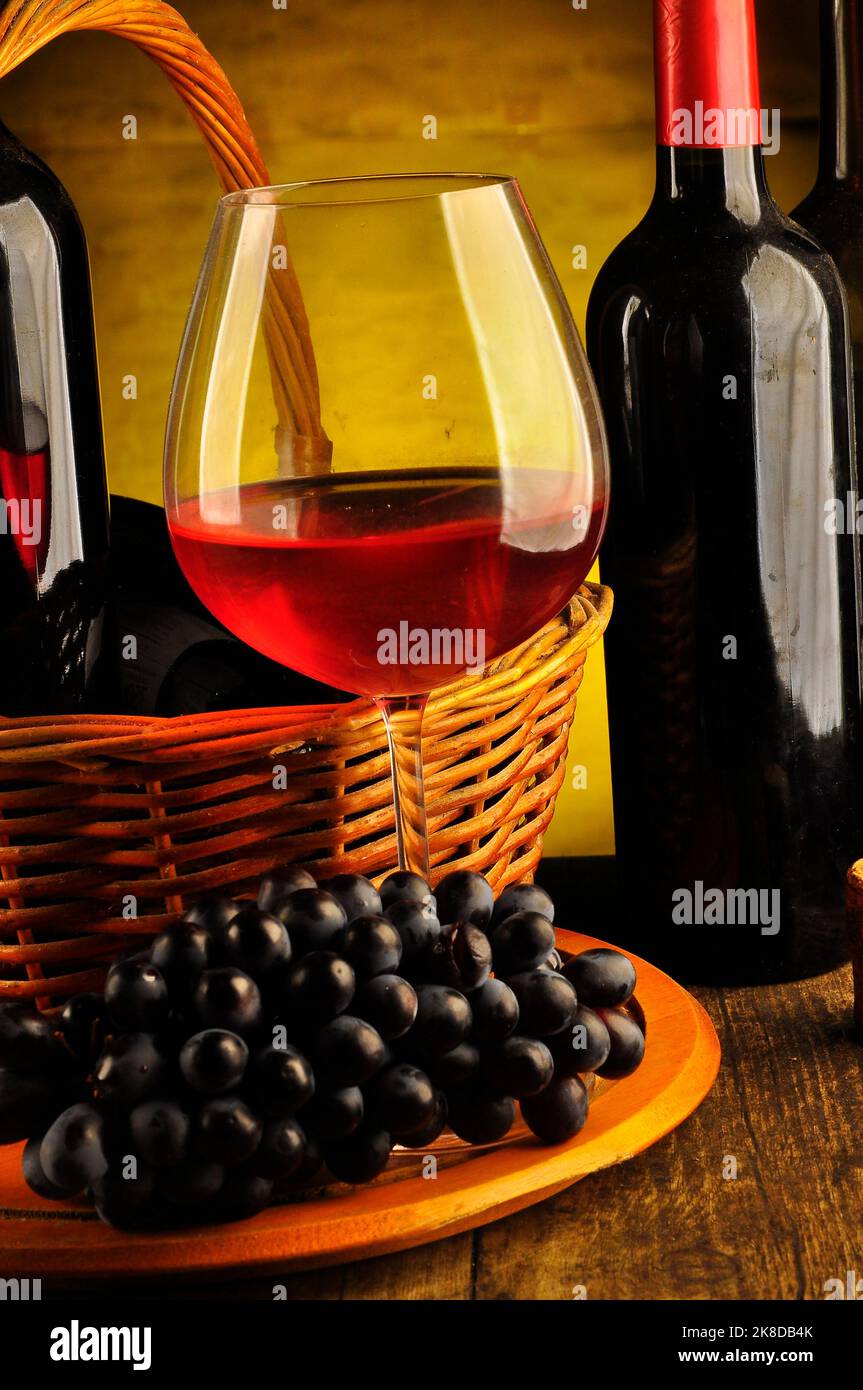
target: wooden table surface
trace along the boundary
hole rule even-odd
[[[800,983],[748,988],[694,988],[718,1031],[724,1057],[716,1086],[694,1115],[670,1136],[627,1163],[593,1175],[548,1201],[474,1232],[403,1253],[329,1270],[172,1289],[172,1298],[271,1299],[278,1284],[288,1299],[570,1300],[581,1285],[588,1299],[824,1299],[826,1281],[854,1271],[863,1279],[863,1049],[851,1034],[851,969],[847,967]]]
[[[588,1299],[824,1299],[824,1281],[856,1269],[863,1278],[863,1050],[850,1034],[850,969],[845,967],[827,976],[784,986],[693,990],[714,1020],[723,1049],[723,1064],[714,1090],[694,1115],[673,1134],[630,1162],[587,1178],[553,1199],[479,1230],[408,1252],[325,1271],[208,1286],[208,1298],[272,1299],[274,1285],[282,1284],[288,1299],[512,1299],[571,1300],[575,1286],[584,1286]],[[175,1290],[175,1297],[194,1296],[202,1290]]]

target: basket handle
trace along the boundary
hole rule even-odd
[[[159,0],[11,0],[0,14],[0,79],[58,36],[76,31],[99,30],[130,40],[161,68],[201,131],[224,192],[270,184],[270,176],[240,102],[224,71],[177,10]],[[328,464],[332,449],[321,425],[317,371],[307,318],[293,265],[271,272],[265,329],[273,387],[281,430],[297,439],[297,452],[315,463]]]

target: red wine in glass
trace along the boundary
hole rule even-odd
[[[586,503],[579,475],[536,469],[520,471],[518,509],[507,508],[507,485],[495,469],[466,468],[344,474],[246,485],[182,502],[171,526],[176,554],[190,584],[210,611],[239,637],[268,656],[331,685],[373,697],[426,693],[520,644],[567,602],[584,578],[595,556],[604,514],[604,499],[591,493]]]
[[[568,306],[516,181],[499,175],[436,174],[342,179],[237,191],[224,197],[217,210],[178,362],[166,435],[164,499],[178,559],[199,597],[230,631],[268,656],[331,685],[374,698],[386,727],[393,777],[394,848],[400,867],[429,874],[429,849],[423,796],[422,713],[429,692],[497,658],[539,630],[572,596],[593,562],[604,522],[607,475],[605,438],[596,393]]]

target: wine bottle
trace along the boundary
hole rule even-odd
[[[821,70],[819,162],[816,182],[808,195],[792,213],[792,217],[817,238],[835,261],[846,290],[850,311],[858,469],[863,455],[863,0],[820,0],[820,38]]]
[[[163,508],[133,499],[114,496],[111,501],[111,557],[109,567],[110,604],[117,656],[112,673],[111,707],[117,712],[168,717],[249,708],[344,703],[352,696],[321,684],[271,660],[239,641],[214,619],[190,587],[176,561]]]
[[[62,714],[98,703],[108,537],[108,512],[99,391],[87,252],[82,228],[70,198],[52,172],[0,123],[0,585],[2,589],[0,687],[0,715]]]
[[[834,265],[820,247],[777,209],[764,176],[753,0],[657,0],[655,7],[657,138],[655,194],[645,217],[607,259],[591,292],[587,343],[607,421],[612,469],[610,520],[599,564],[616,597],[606,641],[615,828],[621,892],[620,936],[684,978],[729,982],[792,978],[826,969],[843,956],[844,872],[860,850],[860,597],[856,534],[835,517],[857,485],[850,422],[847,306]]]

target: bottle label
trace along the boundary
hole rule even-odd
[[[657,144],[698,148],[720,148],[762,145],[765,121],[760,106],[754,0],[654,0]]]

